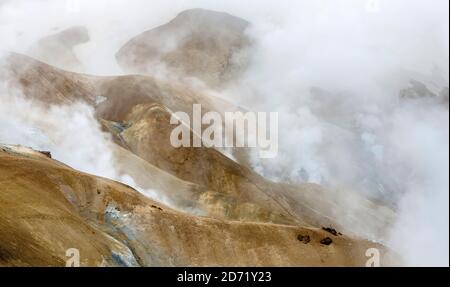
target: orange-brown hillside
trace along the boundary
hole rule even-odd
[[[218,220],[192,216],[172,210],[145,197],[129,187],[109,180],[92,176],[76,171],[37,152],[16,146],[2,146],[0,150],[0,258],[0,266],[65,266],[65,251],[70,248],[79,248],[83,266],[301,266],[363,266],[366,260],[365,251],[371,247],[383,248],[376,244],[343,236],[335,236],[321,229],[259,223],[246,223]],[[331,245],[324,245],[319,242],[328,237],[332,239]]]

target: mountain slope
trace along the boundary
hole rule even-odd
[[[187,212],[198,210],[202,214],[221,219],[261,222],[321,227],[330,225],[356,234],[372,234],[375,239],[388,228],[393,215],[392,211],[353,194],[344,195],[313,185],[290,186],[271,182],[258,175],[249,168],[247,164],[234,161],[217,150],[208,148],[173,148],[169,143],[171,129],[170,118],[172,111],[183,111],[192,114],[192,104],[201,103],[205,111],[227,111],[240,110],[229,103],[205,93],[196,91],[191,88],[165,82],[146,76],[95,77],[65,72],[23,56],[15,54],[9,58],[10,82],[29,98],[50,104],[70,104],[77,101],[85,101],[95,108],[98,119],[104,124],[105,130],[112,134],[117,144],[141,159],[154,170],[160,170],[171,175],[173,186],[178,186],[179,182],[188,183],[184,187],[170,190],[163,188],[163,195],[168,198],[176,198],[174,207]],[[359,216],[350,216],[354,207],[361,210],[368,209],[365,213],[358,212]],[[153,186],[152,180],[148,183],[143,182],[146,176],[141,176],[140,185]],[[46,75],[51,75],[53,80],[49,82]],[[182,191],[187,193],[183,196],[179,196]],[[351,230],[344,229],[349,226],[353,226]],[[95,101],[99,96],[103,101]],[[130,164],[123,169],[131,169]]]
[[[33,57],[46,62],[54,66],[71,70],[80,71],[83,66],[81,62],[77,57],[74,48],[78,45],[89,42],[90,39],[88,31],[85,27],[79,27],[77,26],[64,30],[52,35],[42,38],[33,45],[29,52]]]
[[[0,151],[0,179],[2,183],[0,191],[0,266],[65,266],[65,251],[70,248],[80,249],[82,266],[119,266],[128,265],[161,266],[363,266],[366,260],[365,251],[372,247],[383,248],[367,241],[351,239],[346,236],[334,236],[322,230],[280,225],[232,222],[211,219],[182,214],[150,200],[127,186],[108,180],[81,173],[32,150],[13,146],[1,146]],[[327,246],[319,242],[327,237],[332,237],[333,243]],[[309,241],[299,242],[299,236],[309,236]]]
[[[184,76],[195,77],[214,87],[222,85],[245,67],[247,60],[245,50],[250,45],[250,41],[245,32],[249,25],[247,21],[225,13],[199,9],[191,9],[183,12],[167,24],[143,33],[134,38],[122,47],[116,56],[119,63],[126,72],[145,74],[151,73],[158,65],[166,67],[170,72]]]

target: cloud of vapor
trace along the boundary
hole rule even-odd
[[[437,95],[448,85],[448,21],[448,1],[377,1],[377,7],[365,5],[372,1],[317,1],[315,5],[307,1],[298,1],[291,11],[284,10],[284,17],[273,17],[262,25],[255,24],[249,34],[257,40],[252,65],[240,82],[234,83],[225,94],[244,107],[280,112],[280,154],[277,160],[265,162],[254,158],[255,170],[274,180],[297,182],[309,181],[325,185],[332,189],[341,188],[363,192],[372,199],[379,200],[398,211],[398,218],[387,237],[381,239],[404,256],[406,265],[448,265],[448,149],[448,106],[430,103],[423,99],[411,102],[399,99],[400,90],[406,87],[411,79],[421,80]]]
[[[392,119],[392,128],[386,132],[395,153],[395,160],[405,166],[409,173],[403,177],[405,192],[399,203],[399,219],[393,227],[390,239],[395,249],[405,256],[406,264],[412,266],[448,266],[449,240],[448,236],[449,212],[448,204],[449,200],[449,115],[448,110],[440,109],[431,110],[423,107],[417,107],[413,110],[401,108],[395,114]],[[400,164],[396,164],[397,169]]]
[[[0,119],[2,123],[0,130],[0,142],[6,144],[18,144],[31,147],[40,150],[52,151],[53,156],[58,160],[67,164],[76,169],[99,176],[110,178],[117,178],[118,176],[112,166],[113,159],[108,144],[108,137],[100,131],[99,124],[93,116],[92,109],[83,104],[72,106],[51,106],[48,111],[34,102],[24,100],[19,93],[11,95],[4,88],[1,94]]]
[[[168,199],[154,190],[142,188],[135,182],[132,176],[119,171],[116,167],[112,142],[110,135],[102,132],[100,125],[95,117],[93,108],[83,103],[72,104],[74,105],[44,107],[37,102],[33,102],[23,98],[20,92],[8,88],[0,85],[0,144],[13,145],[20,145],[42,151],[50,151],[53,158],[77,170],[90,174],[118,181],[131,186],[143,194],[168,205],[172,205]]]
[[[271,63],[299,73],[302,67],[308,68],[308,81],[318,77],[342,82],[340,78],[331,77],[322,74],[328,69],[328,75],[334,75],[339,64],[347,64],[347,69],[342,75],[354,76],[353,72],[359,68],[379,65],[366,58],[368,50],[374,56],[383,54],[380,45],[391,53],[389,57],[378,57],[388,63],[394,61],[420,68],[434,63],[431,59],[448,51],[448,26],[443,25],[448,14],[448,1],[442,0],[423,1],[387,0],[310,0],[292,1],[250,0],[245,2],[234,0],[224,2],[205,0],[175,0],[170,2],[159,0],[146,1],[142,0],[66,0],[62,1],[52,0],[4,0],[0,5],[0,34],[5,41],[2,49],[25,52],[34,41],[55,31],[77,25],[84,25],[90,30],[92,42],[79,47],[78,54],[87,62],[93,59],[95,64],[90,65],[87,72],[110,73],[119,72],[114,60],[114,55],[122,45],[132,37],[144,31],[166,23],[182,10],[198,7],[228,12],[251,21],[257,29],[265,34],[264,39],[289,55],[293,54],[297,56],[286,62],[285,54],[279,54]],[[337,53],[341,54],[339,58],[332,57]],[[422,52],[418,60],[416,52]],[[314,64],[315,69],[311,70],[310,64]],[[320,58],[322,65],[317,65]]]
[[[394,208],[399,214],[386,238],[379,238],[403,256],[406,264],[415,266],[430,265],[449,266],[448,249],[448,193],[448,106],[431,104],[424,100],[410,102],[399,99],[399,92],[413,79],[422,81],[437,94],[448,86],[448,1],[378,1],[378,8],[366,7],[364,1],[322,1],[313,9],[300,0],[298,9],[291,9],[297,17],[287,15],[265,25],[255,25],[249,33],[257,40],[257,47],[253,57],[253,63],[241,83],[236,83],[225,93],[243,106],[280,112],[280,155],[276,161],[263,162],[257,158],[253,161],[257,171],[274,180],[297,182],[309,181],[325,185],[332,189],[340,188],[359,191]]]
[[[399,92],[413,79],[423,82],[436,94],[449,85],[449,0],[246,0],[213,1],[209,0],[69,0],[2,0],[0,4],[0,54],[5,51],[26,52],[38,39],[71,26],[86,26],[92,39],[74,50],[88,73],[107,75],[122,73],[115,60],[115,53],[132,37],[169,21],[181,11],[192,8],[202,8],[228,12],[253,23],[247,34],[256,41],[251,54],[251,65],[243,77],[217,93],[238,105],[260,111],[280,111],[280,152],[277,159],[268,161],[253,158],[254,170],[273,180],[293,183],[306,182],[320,183],[330,188],[356,190],[395,209],[399,215],[386,238],[380,238],[403,256],[406,265],[448,265],[449,170],[448,107],[423,100],[399,100]],[[47,125],[58,125],[50,119],[57,118],[67,111],[74,125],[68,125],[70,131],[78,131],[82,124],[86,137],[94,140],[74,148],[70,142],[51,146],[62,161],[87,171],[85,164],[107,145],[108,139],[97,129],[86,129],[95,119],[84,108],[76,107],[70,111],[54,108],[48,117],[35,118]],[[34,144],[45,149],[53,141],[74,135],[54,133],[49,137],[32,126],[23,113],[6,118],[2,112],[0,118],[19,128],[7,133],[5,125],[0,127],[0,137],[8,134],[10,143]],[[114,178],[118,175],[110,168],[111,155],[106,152],[103,160],[89,167],[89,172]],[[15,111],[1,102],[0,111]],[[75,148],[84,149],[72,155],[68,151]]]

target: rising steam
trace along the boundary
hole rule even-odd
[[[449,85],[449,2],[445,0],[293,0],[289,1],[251,0],[208,1],[204,0],[153,0],[89,0],[71,1],[49,0],[1,0],[0,5],[0,52],[13,51],[26,53],[38,39],[73,26],[87,26],[91,40],[74,48],[87,74],[114,75],[122,73],[115,60],[115,53],[131,38],[145,31],[167,22],[183,10],[198,7],[228,12],[253,23],[247,34],[256,42],[251,54],[251,64],[244,76],[216,93],[238,105],[256,110],[280,113],[280,154],[276,159],[264,162],[255,157],[251,163],[257,172],[275,181],[295,183],[316,182],[332,189],[346,189],[359,192],[396,210],[399,216],[383,239],[377,237],[401,254],[407,265],[421,266],[430,265],[449,266],[449,116],[448,103],[423,99],[408,100],[400,98],[400,90],[407,88],[411,79],[423,82],[437,96]],[[4,92],[0,97],[0,142],[25,145],[52,151],[57,159],[86,172],[128,182],[133,180],[114,171],[108,136],[102,133],[91,109],[81,105],[55,108],[45,112],[18,97]],[[67,123],[61,124],[60,117],[67,117]]]

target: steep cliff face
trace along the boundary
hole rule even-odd
[[[214,87],[223,84],[242,70],[247,65],[246,49],[250,44],[250,39],[244,34],[249,25],[247,21],[228,14],[200,9],[193,9],[181,13],[173,20],[167,24],[143,33],[130,41],[117,53],[118,62],[126,72],[150,74],[158,65],[164,65],[170,72],[190,77],[195,77]]]
[[[74,170],[35,151],[15,146],[2,146],[0,150],[0,180],[2,184],[0,195],[0,266],[64,266],[67,259],[66,250],[72,248],[80,250],[82,266],[294,266],[363,266],[366,259],[365,251],[373,246],[382,249],[379,245],[345,236],[335,236],[320,229],[257,223],[245,223],[217,220],[183,214],[150,200],[129,187],[106,179],[94,177]],[[323,241],[327,237],[332,238],[332,245],[325,245]]]

